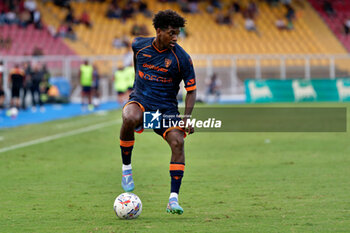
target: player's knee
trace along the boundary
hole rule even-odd
[[[139,123],[140,125],[140,121],[139,117],[135,116],[137,115],[127,114],[123,114],[123,124],[126,124],[127,125],[136,127]]]
[[[183,137],[177,136],[179,137],[175,137],[170,143],[171,148],[177,150],[182,150],[184,146],[184,141]]]

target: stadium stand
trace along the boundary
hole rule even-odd
[[[326,1],[313,0],[309,0],[314,8],[317,10],[321,17],[322,17],[329,27],[346,48],[349,52],[350,50],[350,41],[349,39],[344,33],[343,25],[346,20],[350,19],[350,3],[349,1],[337,0],[330,1],[331,5],[327,7],[325,4]],[[332,10],[328,9],[330,6],[333,11],[332,13]]]
[[[62,42],[60,38],[54,38],[45,30],[39,30],[35,29],[33,25],[30,25],[26,28],[20,28],[16,25],[2,25],[0,28],[0,35],[4,38],[10,38],[11,42],[10,46],[7,48],[0,49],[0,55],[32,55],[35,49],[42,51],[42,55],[71,55],[75,54],[66,44]]]
[[[210,14],[205,11],[207,3],[204,2],[199,4],[200,13],[196,14],[184,13],[188,21],[188,29],[189,37],[180,41],[184,48],[192,54],[332,54],[337,54],[346,52],[334,37],[330,31],[325,29],[322,20],[318,18],[312,7],[306,2],[303,7],[296,5],[292,6],[296,9],[296,18],[293,30],[283,31],[278,30],[275,26],[275,21],[285,15],[285,7],[281,5],[274,7],[270,7],[267,3],[259,2],[259,13],[256,19],[256,24],[262,36],[246,31],[244,27],[244,17],[240,14],[235,14],[233,18],[234,26],[218,25],[215,21],[215,16],[217,12]],[[117,49],[112,46],[113,39],[117,36],[130,32],[133,25],[143,23],[145,24],[149,32],[153,33],[151,18],[147,18],[142,14],[137,14],[132,18],[124,23],[119,20],[113,19],[108,19],[105,15],[109,2],[107,1],[103,3],[93,2],[71,2],[75,15],[79,15],[85,10],[89,12],[92,21],[94,25],[92,29],[88,28],[83,25],[77,25],[75,28],[80,43],[75,43],[65,40],[77,53],[87,55],[92,54],[114,55],[123,53],[125,49]],[[45,6],[46,11],[43,12],[43,18],[46,23],[58,27],[60,22],[65,19],[66,11],[48,2]],[[154,12],[168,8],[181,11],[179,5],[175,3],[161,3],[149,0],[147,2],[149,8]],[[223,1],[224,5],[228,5],[230,1]],[[245,0],[242,5],[247,5],[249,1]],[[322,37],[319,37],[320,33],[320,28],[322,32]],[[82,42],[85,46],[80,46]]]

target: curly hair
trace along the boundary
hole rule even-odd
[[[155,29],[159,28],[162,29],[166,29],[170,26],[174,28],[184,27],[186,22],[187,21],[176,12],[168,9],[168,10],[163,11],[159,11],[154,17],[153,20],[153,24]]]

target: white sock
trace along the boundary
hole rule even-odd
[[[170,195],[169,199],[171,198],[175,198],[174,197],[178,200],[178,194],[174,192],[173,191]]]
[[[127,165],[124,165],[123,163],[122,170],[122,171],[129,170],[133,169],[132,168],[131,164]]]

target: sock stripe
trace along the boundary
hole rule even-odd
[[[120,146],[126,147],[130,147],[134,145],[134,140],[130,141],[128,141],[120,140]]]
[[[181,164],[185,165],[185,163],[179,162],[170,162],[170,164]]]
[[[185,167],[185,165],[183,164],[170,164],[169,169],[170,171],[179,170],[184,171]]]

